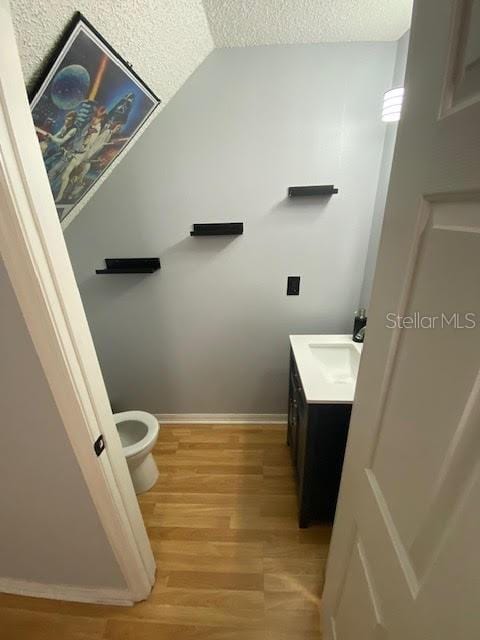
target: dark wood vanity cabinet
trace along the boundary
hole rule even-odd
[[[293,353],[290,353],[289,397],[287,443],[290,447],[297,483],[300,528],[306,528],[311,521],[333,522],[337,501],[352,405],[348,404],[321,404],[307,403]]]

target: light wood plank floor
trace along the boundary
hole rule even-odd
[[[318,526],[300,531],[297,526],[295,484],[283,427],[274,425],[162,425],[155,455],[160,471],[159,480],[152,490],[140,497],[140,503],[157,562],[157,581],[149,599],[131,608],[97,606],[0,595],[0,637],[6,640],[154,640],[320,640],[319,605],[331,528]]]

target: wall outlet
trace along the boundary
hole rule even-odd
[[[299,295],[300,287],[300,276],[289,276],[287,280],[287,295],[294,295],[298,296]]]

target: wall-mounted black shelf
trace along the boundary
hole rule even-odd
[[[137,273],[150,274],[160,269],[161,266],[159,258],[105,258],[106,269],[97,269],[95,274],[132,274]]]
[[[243,235],[243,223],[239,222],[235,223],[217,223],[195,224],[193,225],[193,229],[190,233],[191,236],[214,236],[237,235]]]
[[[288,188],[288,197],[311,196],[329,196],[338,193],[338,188],[335,188],[334,185],[319,185],[315,186],[294,186]]]

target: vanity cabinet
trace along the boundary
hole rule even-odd
[[[299,526],[304,529],[312,521],[333,522],[338,494],[351,412],[352,403],[308,403],[304,391],[292,349],[290,355],[289,393],[287,442],[290,448],[297,484],[299,520]]]

